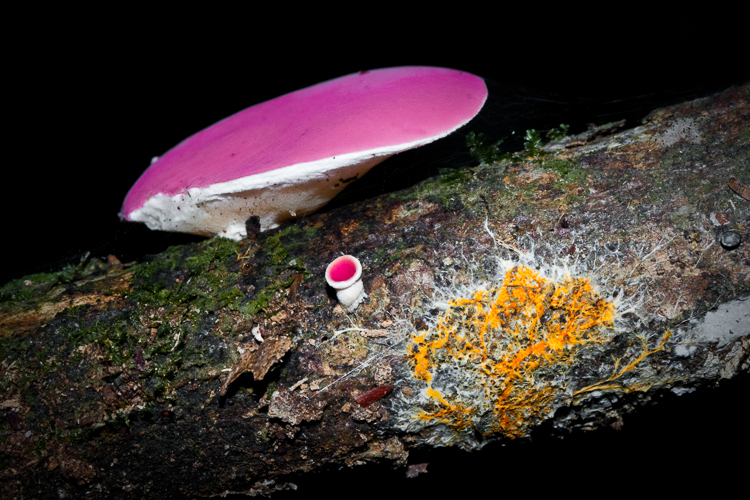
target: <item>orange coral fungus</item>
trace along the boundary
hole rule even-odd
[[[457,431],[472,428],[485,434],[500,432],[510,437],[522,436],[527,426],[551,412],[553,399],[564,394],[563,375],[572,365],[579,347],[585,344],[604,342],[613,326],[615,307],[613,303],[602,298],[594,291],[588,279],[567,277],[555,283],[521,264],[507,270],[501,287],[476,291],[471,298],[453,299],[432,330],[421,332],[413,338],[407,354],[413,376],[427,384],[426,394],[433,404],[419,414],[420,420],[445,423]]]

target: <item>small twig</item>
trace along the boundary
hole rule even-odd
[[[708,250],[715,242],[715,240],[708,245],[709,246],[704,247],[702,251],[693,268],[693,269],[697,268],[697,267],[703,256],[706,250]]]
[[[290,392],[293,391],[300,386],[305,383],[308,379],[308,377],[304,377],[304,378],[300,380],[291,386],[289,390]]]

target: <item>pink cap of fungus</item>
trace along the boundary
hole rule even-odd
[[[344,255],[336,259],[328,265],[325,275],[327,283],[337,291],[337,297],[340,303],[351,313],[363,299],[367,297],[361,279],[362,268],[361,264],[357,258],[349,255]]]
[[[259,215],[263,231],[294,217],[308,215],[319,209],[345,187],[344,180],[363,175],[372,167],[393,154],[426,144],[449,134],[465,124],[479,112],[488,95],[484,80],[471,74],[451,69],[428,67],[396,67],[356,73],[315,85],[245,109],[189,137],[152,163],[126,195],[120,216],[127,220],[144,222],[152,229],[207,235],[219,235],[238,240],[245,236],[245,220],[253,215]]]

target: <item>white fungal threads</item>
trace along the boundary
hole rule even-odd
[[[337,297],[342,306],[346,308],[348,312],[354,311],[358,305],[367,297],[361,279],[362,268],[358,259],[349,255],[345,255],[336,259],[328,265],[325,275],[327,283],[337,291]]]

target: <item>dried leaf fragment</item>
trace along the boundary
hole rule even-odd
[[[747,185],[737,180],[736,178],[732,177],[728,183],[729,187],[736,193],[743,198],[750,201],[750,186]]]
[[[304,421],[314,421],[318,420],[322,417],[324,408],[327,404],[327,400],[320,398],[314,398],[308,399],[295,392],[283,388],[275,391],[271,397],[268,413],[268,417],[278,418],[292,425],[298,425]]]
[[[222,387],[220,394],[224,395],[229,385],[243,373],[247,371],[252,372],[255,381],[262,380],[270,368],[284,356],[291,347],[292,343],[290,339],[286,337],[268,339],[262,343],[259,348],[253,351],[247,350],[241,354],[240,361],[231,367],[229,374]]]
[[[406,475],[407,478],[413,478],[417,477],[421,473],[427,473],[427,467],[430,463],[421,463],[419,464],[412,464],[407,466]]]

